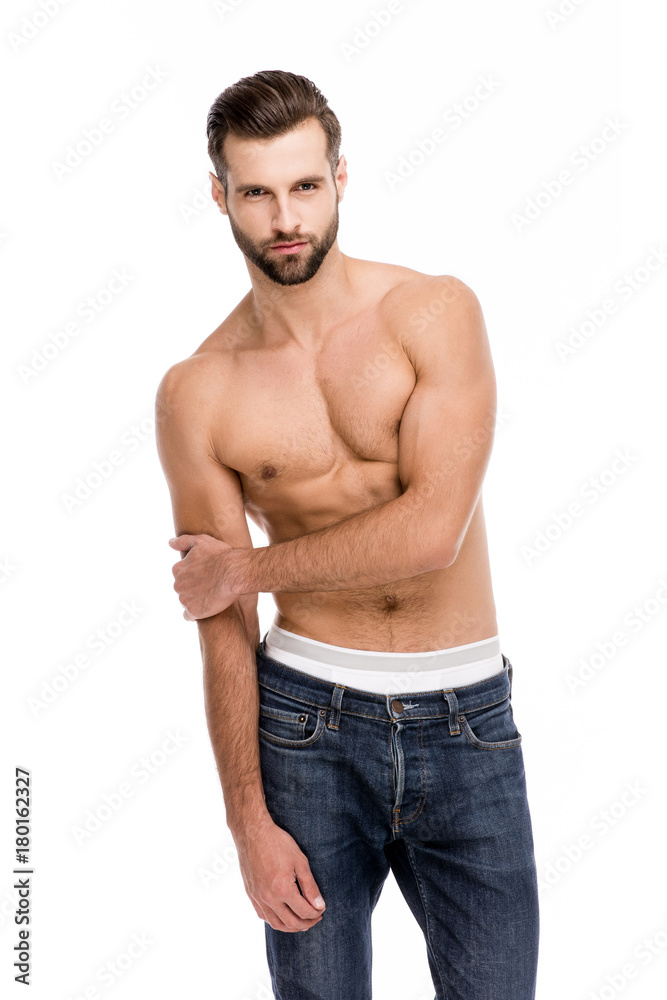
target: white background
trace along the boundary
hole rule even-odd
[[[667,267],[650,252],[666,250],[664,116],[665,60],[656,4],[615,0],[563,0],[563,18],[548,17],[562,2],[403,2],[380,31],[372,15],[388,4],[272,2],[179,3],[162,0],[71,0],[66,5],[21,1],[2,6],[2,206],[0,213],[4,363],[1,375],[4,486],[0,560],[3,651],[0,977],[13,979],[13,776],[16,765],[32,770],[34,1000],[88,997],[261,999],[270,996],[262,925],[244,892],[205,724],[197,627],[184,621],[172,586],[171,509],[152,434],[153,399],[161,374],[196,348],[249,289],[247,270],[224,219],[211,203],[205,128],[207,110],[222,88],[260,69],[287,69],[315,80],[341,121],[350,179],[341,214],[339,245],[346,254],[460,277],[476,291],[484,309],[497,373],[500,421],[484,493],[500,637],[514,668],[513,705],[523,744],[541,887],[540,1000],[662,997],[667,976],[664,734],[665,658],[664,290]],[[390,875],[374,916],[374,996],[433,1000],[424,939]],[[393,189],[387,178],[464,101],[469,118]],[[106,116],[114,129],[60,179],[55,167]],[[123,461],[69,511],[64,498],[114,450]],[[124,782],[133,793],[81,843],[75,834]],[[616,306],[563,361],[557,348],[611,297]],[[124,117],[112,110],[152,69],[165,77]],[[128,284],[106,304],[104,291],[116,268]],[[129,965],[123,960],[134,934],[151,942]],[[104,307],[90,323],[77,310],[88,295]],[[105,987],[97,970],[118,961],[124,974]],[[472,100],[480,76],[497,81],[488,100]],[[99,654],[87,642],[100,627],[115,635]],[[260,596],[262,635],[274,616],[271,595]],[[80,332],[55,350],[52,338],[75,320]],[[620,123],[616,139],[595,144],[608,118]],[[113,628],[123,602],[135,607],[131,625]],[[554,522],[575,502],[581,515],[559,529]],[[63,669],[85,652],[89,663],[66,680]],[[186,739],[172,754],[159,749],[174,731]],[[575,690],[568,682],[593,657],[595,664]],[[575,165],[582,145],[594,150],[586,170]],[[573,181],[559,193],[552,182],[566,168]],[[153,773],[143,782],[140,761],[153,755]],[[532,222],[516,223],[540,194]],[[544,551],[528,556],[542,531]]]

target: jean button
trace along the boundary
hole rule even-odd
[[[402,701],[398,699],[394,699],[391,703],[392,710],[398,713],[402,712],[404,708]]]

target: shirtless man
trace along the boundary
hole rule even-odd
[[[500,650],[481,494],[492,446],[496,404],[495,376],[483,316],[475,293],[459,279],[348,257],[337,247],[338,208],[348,180],[338,121],[318,89],[306,77],[270,70],[245,78],[219,95],[208,116],[212,195],[245,257],[252,287],[224,321],[188,358],[168,369],[155,399],[158,450],[171,495],[179,560],[172,571],[186,619],[198,621],[207,721],[246,891],[265,928],[268,961],[276,1000],[369,1000],[371,993],[371,914],[390,869],[423,931],[438,1000],[533,1000],[538,948],[537,882],[521,745],[511,708],[512,664]],[[260,643],[257,593],[272,592],[278,612]],[[246,514],[264,531],[270,544],[253,549]]]

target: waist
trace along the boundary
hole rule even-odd
[[[504,664],[498,635],[474,642],[432,651],[404,652],[388,652],[377,650],[358,650],[322,642],[286,630],[272,623],[263,642],[266,655],[277,662],[328,682],[378,694],[427,692],[464,686],[484,680],[501,672]]]

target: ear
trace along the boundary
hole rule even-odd
[[[211,193],[213,198],[222,214],[227,214],[227,210],[224,189],[220,181],[215,174],[209,171],[209,176],[212,183],[212,189]]]
[[[347,163],[344,155],[341,154],[338,163],[336,171],[336,185],[338,193],[338,200],[339,202],[343,200],[344,194],[348,179],[347,168]]]

